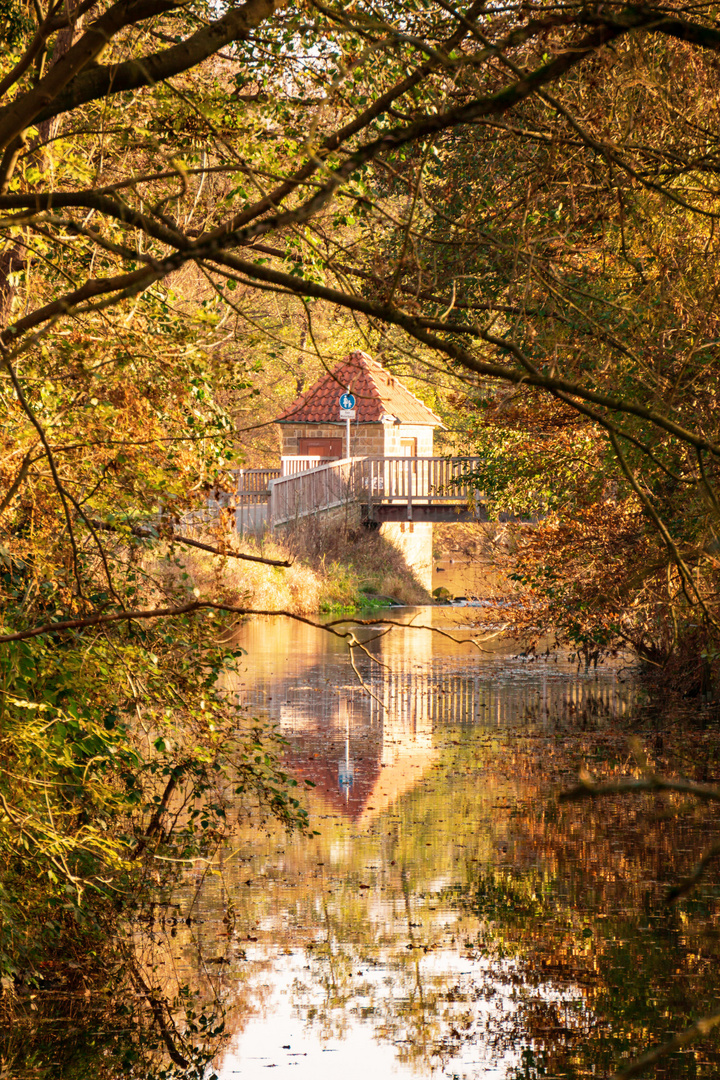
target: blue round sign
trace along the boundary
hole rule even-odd
[[[351,410],[355,408],[356,401],[355,396],[348,392],[341,395],[339,401],[341,410]]]

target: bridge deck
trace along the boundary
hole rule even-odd
[[[451,458],[441,457],[367,457],[342,459],[271,479],[269,486],[269,523],[274,526],[339,507],[359,504],[364,518],[369,521],[413,521],[486,520],[482,505],[472,484],[472,477],[482,459],[474,457]]]

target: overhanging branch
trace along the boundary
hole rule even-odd
[[[293,565],[293,560],[280,560],[216,547],[183,535],[176,533],[171,529],[166,532],[162,530],[155,530],[148,526],[140,526],[128,524],[119,524],[92,518],[89,519],[95,528],[122,534],[127,533],[139,538],[178,543],[197,548],[219,556],[253,562],[271,566],[287,568]]]

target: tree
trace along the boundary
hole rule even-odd
[[[0,435],[5,773],[24,760],[29,773],[4,785],[3,844],[16,881],[26,876],[28,820],[39,910],[48,910],[66,888],[98,891],[110,863],[122,878],[133,851],[166,834],[164,791],[203,794],[220,755],[206,703],[222,728],[230,718],[213,689],[221,661],[213,651],[219,625],[247,609],[220,596],[191,596],[177,554],[179,518],[226,478],[237,453],[232,414],[253,401],[258,357],[291,344],[325,363],[333,349],[331,319],[416,375],[435,370],[462,392],[461,405],[495,455],[479,482],[505,501],[539,492],[541,510],[575,507],[566,534],[549,520],[538,538],[563,558],[572,549],[577,572],[564,593],[536,561],[522,573],[545,591],[550,613],[588,651],[626,638],[655,663],[703,650],[706,682],[717,666],[716,556],[718,467],[715,256],[717,60],[720,44],[713,5],[451,6],[443,2],[371,7],[255,0],[222,8],[196,0],[84,0],[28,4],[4,0],[0,75],[0,293],[3,423]],[[272,753],[267,766],[262,762],[247,781],[281,818],[302,823]],[[201,728],[202,740],[180,753],[166,727],[180,697],[184,718]],[[139,748],[129,721],[141,696],[141,686],[152,701],[151,744]],[[593,570],[603,549],[624,569],[639,544],[643,563],[617,583]],[[91,824],[101,802],[111,819],[112,852]],[[235,776],[260,739],[252,731],[232,759]],[[61,804],[43,803],[59,776]],[[19,915],[18,889],[9,895],[7,917]],[[170,572],[161,582],[153,571],[162,559]]]
[[[699,261],[713,250],[715,148],[705,113],[716,92],[714,57],[720,41],[709,7],[577,6],[489,14],[476,4],[463,11],[430,4],[399,12],[251,2],[223,11],[166,2],[52,6],[33,18],[14,6],[5,31],[11,47],[0,85],[6,308],[15,305],[3,333],[5,374],[19,424],[11,433],[16,455],[7,478],[14,497],[31,481],[35,454],[50,467],[49,493],[72,541],[75,509],[44,429],[50,415],[33,398],[26,372],[52,340],[56,366],[36,374],[62,380],[88,343],[76,334],[118,334],[101,371],[115,373],[147,334],[163,330],[173,341],[173,373],[187,386],[178,355],[202,354],[201,334],[188,329],[188,297],[204,281],[206,307],[221,303],[241,320],[251,320],[259,289],[312,304],[335,305],[354,315],[360,333],[384,342],[390,326],[411,353],[429,355],[464,380],[537,389],[541,417],[548,397],[572,410],[579,440],[590,437],[596,447],[596,478],[619,466],[623,498],[649,523],[669,586],[660,600],[678,622],[673,596],[715,637],[712,595],[715,481],[713,280]],[[84,374],[81,389],[99,403],[97,468],[110,468],[102,433],[113,423]],[[58,403],[66,435],[78,412]],[[60,361],[54,342],[73,326]],[[216,391],[222,371],[212,363],[207,377]]]

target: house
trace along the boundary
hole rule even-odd
[[[443,426],[438,417],[397,379],[363,351],[353,351],[330,372],[286,408],[276,421],[282,430],[282,459],[301,457],[336,459],[346,457],[385,457],[408,456],[428,457],[433,455],[434,428]],[[347,430],[346,421],[340,417],[340,396],[348,392],[355,397],[355,417],[350,421],[349,454],[346,445]]]

